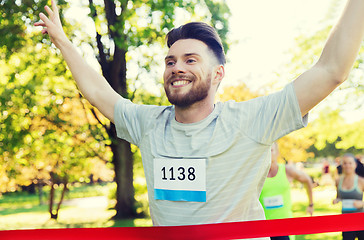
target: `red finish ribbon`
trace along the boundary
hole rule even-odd
[[[199,240],[207,240],[246,239],[261,237],[310,234],[320,233],[364,230],[364,213],[353,213],[347,214],[320,216],[280,219],[224,223],[185,226],[163,227],[126,227],[104,228],[83,228],[59,229],[12,230],[0,231],[0,240],[42,240],[100,240],[122,240],[126,239],[139,240],[153,239],[184,240],[198,239]]]

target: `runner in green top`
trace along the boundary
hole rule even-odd
[[[312,217],[313,212],[313,208],[312,189],[313,184],[311,179],[308,175],[303,172],[296,169],[291,166],[282,164],[278,164],[278,160],[279,152],[277,143],[273,143],[271,151],[271,166],[267,178],[265,182],[259,199],[264,209],[266,219],[275,219],[288,218],[292,217],[292,208],[290,188],[290,180],[294,179],[304,184],[307,191],[307,195],[309,200],[307,211]],[[277,240],[294,239],[294,235],[289,238],[288,236],[281,236],[277,237],[271,237],[272,240]]]

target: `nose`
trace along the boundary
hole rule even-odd
[[[178,62],[175,63],[172,69],[172,74],[178,74],[185,73],[185,69],[183,65],[183,63],[182,63],[178,61]]]

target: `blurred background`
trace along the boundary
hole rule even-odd
[[[79,92],[59,52],[51,43],[48,36],[41,36],[40,28],[33,27],[48,0],[0,0],[0,221],[0,229],[74,227],[150,226],[146,185],[139,150],[135,146],[116,138],[115,127],[85,100]],[[204,21],[214,26],[222,38],[227,56],[226,76],[218,92],[218,101],[230,100],[243,101],[280,90],[315,63],[319,56],[333,23],[337,20],[345,2],[336,0],[275,0],[225,0],[152,1],[134,0],[90,0],[72,1],[58,0],[63,24],[66,33],[88,62],[104,76],[118,93],[136,103],[162,105],[168,104],[163,88],[163,63],[167,48],[164,41],[165,34],[174,27],[192,21]],[[352,153],[363,160],[364,148],[364,91],[363,72],[364,49],[362,48],[349,79],[311,112],[308,126],[279,140],[281,162],[294,165],[309,174],[317,184],[314,190],[315,215],[335,214],[340,213],[340,206],[330,204],[336,196],[334,181],[337,176],[336,168],[343,153]],[[304,190],[300,184],[293,182],[294,216],[306,216],[305,209],[307,201]],[[341,239],[341,233],[300,235],[295,239]]]

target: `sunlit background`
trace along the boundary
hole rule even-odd
[[[0,131],[1,145],[13,137],[8,143],[10,150],[0,147],[0,217],[0,229],[50,227],[125,226],[125,222],[115,223],[109,219],[115,214],[116,184],[113,180],[115,166],[111,164],[113,153],[110,147],[111,137],[105,132],[110,123],[103,117],[99,123],[91,112],[93,108],[78,93],[69,71],[66,70],[59,52],[50,43],[47,37],[37,42],[28,37],[24,48],[10,53],[9,61],[0,59],[0,83],[3,89],[11,89],[0,107],[1,127],[9,123],[8,131]],[[230,10],[226,75],[219,89],[217,98],[224,101],[233,98],[244,100],[280,90],[310,66],[318,58],[311,53],[323,48],[324,41],[314,40],[308,49],[303,49],[301,43],[318,35],[325,36],[321,31],[336,22],[346,1],[332,0],[226,0]],[[316,216],[340,212],[339,206],[330,204],[337,193],[333,181],[336,176],[335,157],[346,151],[354,150],[359,154],[363,154],[364,144],[363,132],[364,104],[363,94],[364,78],[363,63],[357,63],[348,81],[310,112],[309,126],[290,135],[279,141],[282,159],[291,164],[301,163],[307,173],[321,184],[314,192],[317,206]],[[164,96],[161,84],[164,67],[163,61],[168,47],[161,48],[159,44],[148,46],[144,45],[137,47],[131,47],[127,55],[128,91],[140,94],[137,101],[147,103],[152,102]],[[74,32],[67,32],[80,52],[91,65],[101,73],[100,65],[95,58],[96,47],[91,48],[90,43],[95,43],[95,23],[89,16],[88,0],[68,1],[69,8],[64,11],[64,19]],[[148,213],[148,206],[145,181],[139,152],[135,146],[130,146],[134,162],[134,183],[137,213]],[[50,190],[50,181],[59,193],[62,186],[69,186],[70,192],[66,197],[65,210],[62,206],[58,222],[49,222],[48,209],[44,204]],[[306,198],[301,185],[294,183],[294,217],[305,216]],[[195,19],[180,8],[174,21],[175,27]],[[58,170],[60,175],[71,175],[73,183],[56,182],[49,176]],[[331,176],[326,180],[322,178],[322,161],[327,158],[331,162]],[[31,184],[39,184],[38,196],[29,196],[21,189]],[[71,199],[102,196],[98,205],[93,207],[80,200]],[[149,26],[143,15],[147,14],[146,9],[139,8],[137,26]],[[145,219],[133,220],[131,226],[151,225],[148,215]],[[40,28],[26,26],[26,34],[39,36]],[[85,185],[103,174],[106,184]],[[20,14],[20,19],[28,24],[37,20],[38,8],[30,20]],[[302,237],[298,239],[340,239],[337,233],[331,238],[326,236],[314,238]],[[207,10],[203,8],[196,8],[196,15],[203,16]],[[154,60],[150,69],[141,69],[139,65],[148,64]],[[98,24],[101,32],[107,32],[106,24]],[[104,45],[113,44],[105,35]],[[141,92],[152,95],[143,100]],[[14,5],[20,5],[26,1],[17,0]],[[93,0],[102,7],[104,1]],[[21,95],[22,86],[29,88]],[[44,194],[42,188],[40,181],[44,181]],[[17,93],[17,98],[10,98]]]
[[[271,92],[281,88],[296,77],[290,74],[288,65],[292,59],[294,50],[297,46],[297,38],[312,36],[326,26],[335,23],[344,7],[345,1],[336,1],[334,8],[332,0],[309,0],[305,1],[279,0],[275,1],[263,0],[226,0],[232,14],[229,20],[230,29],[229,36],[230,48],[227,54],[226,75],[220,90],[226,86],[236,85],[243,82],[254,91],[259,91],[269,86]],[[81,7],[86,3],[81,1],[71,2],[71,7],[66,13],[66,19],[82,24],[82,30],[93,36],[95,32],[94,24],[88,16],[88,9]],[[348,105],[341,112],[348,122],[364,118],[364,110]],[[312,112],[318,111],[328,105],[332,108],[337,108],[347,91],[333,94],[330,100],[326,100]],[[85,55],[89,54],[88,61],[98,69],[99,65],[95,60],[92,52],[87,44],[79,45]],[[155,86],[155,79],[150,78],[142,83],[150,90],[158,94],[160,90]],[[175,21],[177,26],[190,21],[183,11]],[[130,64],[128,71],[129,77],[135,77],[137,65]],[[154,71],[162,75],[163,65]],[[163,60],[163,55],[157,55],[156,59]]]

